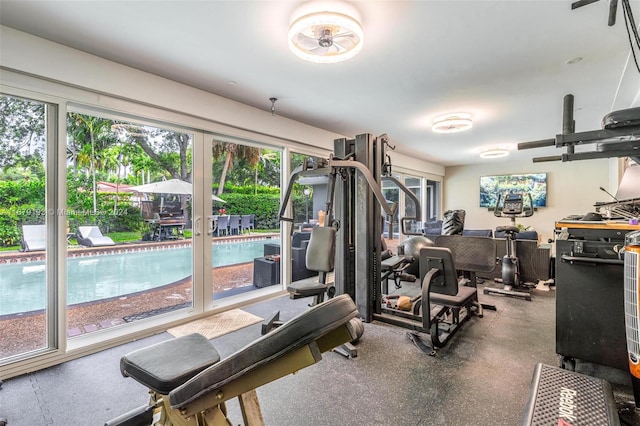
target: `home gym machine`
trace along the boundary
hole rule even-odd
[[[309,159],[292,172],[279,214],[281,221],[294,222],[285,213],[294,183],[301,177],[327,176],[329,181],[324,228],[335,228],[335,255],[333,283],[326,283],[326,274],[322,270],[319,278],[293,283],[287,287],[293,298],[313,296],[321,301],[324,290],[330,298],[336,294],[348,294],[354,300],[364,322],[370,322],[382,298],[380,293],[381,271],[381,259],[382,211],[391,216],[395,206],[389,206],[380,189],[380,179],[392,179],[416,204],[416,215],[412,217],[402,217],[400,223],[403,234],[411,234],[406,224],[413,221],[421,222],[420,210],[415,195],[390,175],[390,167],[387,157],[388,139],[386,135],[375,137],[370,134],[361,134],[352,139],[342,138],[334,141],[334,154],[327,159]]]
[[[505,232],[506,253],[502,260],[502,278],[494,280],[503,284],[503,288],[484,287],[484,294],[499,294],[511,297],[522,298],[531,302],[531,296],[529,292],[513,290],[520,288],[524,289],[529,288],[520,280],[520,263],[517,253],[517,242],[516,240],[519,229],[516,225],[516,218],[521,217],[531,217],[534,213],[534,209],[532,199],[529,193],[525,194],[521,193],[513,193],[499,194],[494,211],[495,217],[508,218],[512,221],[510,226],[500,226],[496,228],[496,233]],[[524,201],[528,198],[528,202]]]

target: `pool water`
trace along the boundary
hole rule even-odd
[[[192,275],[192,248],[169,248],[162,250],[145,251],[72,258],[67,259],[67,301],[69,305],[115,297],[159,287],[179,281]],[[46,298],[44,261],[17,264],[0,264],[0,315],[5,315],[44,309]],[[263,246],[267,243],[279,243],[279,239],[264,239],[213,245],[212,256],[213,267],[217,267],[249,262],[263,255]]]

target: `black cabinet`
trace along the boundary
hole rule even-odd
[[[261,257],[261,258],[254,258],[253,281],[254,286],[261,288],[281,283],[280,282],[280,261],[272,258]]]
[[[556,352],[566,358],[575,358],[583,361],[596,363],[624,370],[628,370],[624,312],[624,265],[615,252],[614,245],[619,243],[611,242],[578,240],[556,240]]]

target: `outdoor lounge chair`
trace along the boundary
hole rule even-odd
[[[114,241],[109,237],[103,235],[100,230],[97,226],[79,226],[78,229],[77,238],[78,244],[89,247],[108,246],[115,245]]]
[[[45,250],[46,244],[46,230],[45,225],[22,225],[23,234],[21,240],[21,251],[34,251]]]

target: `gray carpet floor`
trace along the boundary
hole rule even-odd
[[[483,295],[480,290],[481,301],[496,304],[497,311],[486,310],[483,318],[473,317],[435,357],[428,356],[418,350],[407,338],[405,329],[375,321],[364,325],[365,332],[358,346],[358,358],[348,359],[334,353],[325,353],[319,363],[259,388],[258,393],[266,424],[275,426],[326,425],[520,425],[535,365],[539,362],[558,366],[558,358],[555,352],[555,292],[534,290],[532,302],[498,296]],[[0,416],[8,418],[8,426],[71,425],[101,425],[107,420],[147,402],[148,396],[145,388],[132,379],[121,377],[118,359],[128,352],[172,337],[167,333],[163,333],[47,369],[7,380],[0,391]],[[243,308],[264,318],[279,308],[283,319],[290,318],[305,309],[309,299],[293,300],[283,297]],[[260,323],[212,340],[223,358],[260,336]],[[633,399],[626,375],[604,377],[613,381],[617,399],[621,406]],[[228,407],[234,424],[243,424],[237,404],[233,403]]]

